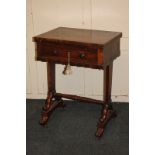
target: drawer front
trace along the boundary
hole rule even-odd
[[[51,60],[57,62],[67,63],[68,61],[68,52],[70,52],[70,62],[72,63],[76,63],[93,64],[97,64],[98,62],[98,56],[97,49],[88,48],[80,46],[76,46],[63,44],[56,44],[52,43],[42,42],[43,43],[39,43],[37,47],[37,57],[38,59],[47,61]]]

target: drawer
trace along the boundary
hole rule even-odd
[[[71,45],[58,43],[40,42],[42,43],[37,43],[37,59],[40,60],[49,61],[51,60],[57,62],[67,63],[68,61],[68,52],[70,52],[70,62],[73,63],[90,64],[98,64],[98,52],[97,48],[91,48],[83,46],[73,45],[75,46]]]

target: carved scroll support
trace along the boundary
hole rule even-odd
[[[56,97],[55,98],[54,93],[50,92],[48,95],[44,105],[42,109],[40,123],[41,125],[45,125],[48,121],[52,113],[55,109],[59,107],[63,107],[64,109],[65,105],[62,99],[58,97]]]
[[[112,75],[113,67],[113,63],[109,64],[109,65],[105,67],[104,72],[104,92],[103,97],[104,95],[104,99],[101,112],[101,116],[98,123],[97,128],[96,135],[97,137],[101,137],[103,135],[105,127],[108,122],[111,118],[116,117],[116,111],[114,111],[112,105],[111,96],[112,80]]]

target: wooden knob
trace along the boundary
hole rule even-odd
[[[53,54],[56,55],[57,53],[56,49],[55,51],[54,49]]]
[[[84,52],[83,54],[82,52],[80,55],[80,58],[84,58],[85,56]]]

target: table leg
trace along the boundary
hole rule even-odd
[[[64,107],[63,100],[61,98],[55,97],[56,90],[55,89],[55,64],[50,62],[47,62],[47,77],[48,91],[47,98],[45,103],[42,109],[41,117],[40,122],[41,125],[45,125],[47,123],[50,116],[53,111],[58,107]],[[57,101],[57,104],[54,104],[55,101]]]
[[[113,110],[111,100],[111,96],[112,80],[112,75],[113,67],[113,63],[109,64],[111,65],[106,66],[106,68],[104,70],[104,105],[102,106],[101,115],[101,116],[98,123],[96,134],[97,137],[101,137],[104,131],[104,129],[106,125],[111,118],[116,116],[116,112]]]

